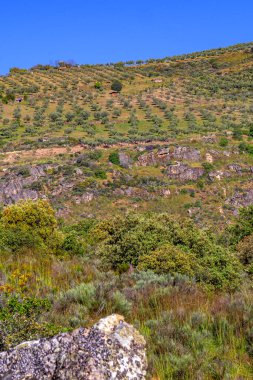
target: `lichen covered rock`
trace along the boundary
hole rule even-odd
[[[168,177],[168,178],[177,180],[182,181],[196,180],[204,174],[204,169],[201,167],[191,167],[187,164],[183,164],[179,162],[180,163],[174,164],[176,165],[171,165],[167,168],[166,173]]]
[[[118,315],[113,315],[102,319],[90,329],[79,328],[71,333],[62,333],[50,339],[43,339],[23,343],[12,350],[0,353],[0,378],[4,380],[23,380],[27,379],[40,380],[48,380],[52,379],[65,380],[77,380],[81,379],[94,380],[124,379],[140,380],[146,378],[146,369],[147,365],[145,349],[145,340],[133,327],[125,322],[123,317]]]
[[[172,160],[180,160],[197,162],[200,161],[201,157],[199,150],[191,147],[179,146],[175,146],[177,147],[162,148],[157,151],[152,151],[148,153],[139,156],[137,165],[143,166],[158,165],[156,164],[163,165],[168,163]]]

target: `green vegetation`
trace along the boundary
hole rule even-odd
[[[9,74],[0,78],[0,346],[3,351],[25,340],[48,336],[80,326],[88,327],[102,317],[114,313],[120,313],[140,330],[147,340],[150,379],[159,380],[194,379],[215,380],[219,379],[248,380],[253,379],[253,294],[252,290],[253,268],[253,192],[252,188],[253,156],[253,114],[252,91],[253,69],[252,43],[179,56],[102,65],[75,65],[59,61],[55,66],[38,65],[28,70],[12,68]]]
[[[41,252],[51,250],[56,253],[62,241],[62,235],[57,228],[57,222],[53,210],[46,201],[40,200],[35,203],[28,201],[22,202],[5,208],[2,215],[0,227],[1,229],[1,245],[5,248],[15,251],[29,248],[32,249],[39,249]]]
[[[29,143],[32,147],[53,145],[62,143],[77,144],[81,139],[84,143],[94,145],[136,141],[163,140],[193,134],[220,133],[225,140],[227,132],[232,132],[234,139],[240,141],[246,133],[250,137],[253,120],[251,111],[252,75],[252,43],[217,50],[155,60],[102,65],[73,65],[59,62],[56,66],[38,65],[28,70],[15,68],[11,69],[9,75],[0,77],[0,131],[2,138],[1,145],[8,150],[14,146],[23,147]],[[111,89],[119,94],[115,97],[111,94]]]
[[[118,152],[112,152],[109,156],[109,161],[114,164],[117,165],[121,164],[120,163],[119,156]]]
[[[123,87],[121,82],[117,80],[114,80],[112,83],[111,88],[113,91],[119,92],[122,90],[122,86]]]
[[[1,327],[0,344],[3,350],[24,340],[50,335],[81,325],[87,326],[100,317],[113,312],[121,313],[143,333],[148,342],[149,373],[161,379],[196,378],[196,373],[207,379],[217,378],[220,373],[233,380],[239,376],[249,380],[252,376],[252,295],[250,281],[252,274],[252,239],[253,223],[249,217],[252,213],[252,208],[243,210],[234,224],[219,237],[198,228],[188,219],[175,219],[166,214],[129,215],[125,217],[103,220],[85,219],[73,225],[58,225],[53,210],[46,201],[26,201],[4,208],[1,217],[1,275],[2,280],[1,291],[0,322]],[[26,238],[28,231],[33,237],[32,244],[8,238],[14,232]]]
[[[231,254],[215,243],[214,238],[203,231],[199,231],[189,220],[182,220],[176,221],[165,214],[157,215],[149,215],[140,217],[135,215],[124,218],[107,221],[104,221],[94,227],[93,234],[98,243],[98,252],[107,264],[114,270],[126,268],[131,264],[142,270],[151,270],[159,274],[168,273],[172,274],[177,273],[185,274],[203,283],[219,288],[230,288],[236,287],[240,273],[238,260]]]

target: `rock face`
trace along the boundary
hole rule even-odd
[[[176,147],[164,148],[141,155],[138,159],[138,165],[142,166],[146,166],[159,164],[162,165],[167,163],[173,160],[183,160],[196,162],[200,161],[201,156],[199,150],[191,147],[178,146]]]
[[[243,166],[236,164],[228,164],[225,170],[219,170],[210,172],[208,176],[211,181],[217,180],[221,180],[223,178],[234,177],[246,175],[252,177],[253,169],[252,167],[248,166]]]
[[[252,205],[253,205],[253,189],[251,188],[247,189],[242,190],[244,191],[236,191],[232,197],[227,199],[226,202],[226,204],[228,204],[234,207],[235,208],[235,212],[233,213],[237,214],[240,207],[246,207]]]
[[[120,151],[119,153],[119,157],[120,165],[125,168],[130,168],[132,164],[132,160],[130,156],[123,151]]]
[[[114,195],[119,196],[125,196],[131,198],[151,199],[154,198],[154,195],[148,192],[147,190],[139,188],[133,187],[128,187],[124,188],[119,188],[114,191]]]
[[[196,180],[204,174],[204,169],[201,167],[191,167],[186,164],[179,163],[175,165],[170,165],[167,169],[166,173],[170,179],[176,179],[180,181]]]
[[[37,200],[38,198],[38,193],[36,190],[32,190],[25,188],[29,183],[30,185],[29,181],[20,177],[12,177],[5,182],[0,184],[0,202],[4,204],[10,204],[18,201],[22,199],[28,199]]]
[[[27,174],[23,175],[14,172],[12,173],[6,173],[4,177],[1,178],[0,185],[0,202],[4,204],[9,204],[14,203],[22,199],[28,199],[37,200],[40,195],[36,189],[32,189],[31,186],[41,178],[47,176],[47,170],[52,169],[53,166],[45,164],[45,165],[36,166],[32,166],[27,169]]]
[[[106,380],[113,379],[118,380],[123,379],[128,380],[141,380],[146,378],[146,371],[147,365],[145,349],[145,340],[132,326],[124,322],[124,318],[118,315],[113,315],[102,319],[90,329],[83,329],[81,328],[70,333],[62,333],[50,339],[43,339],[23,343],[12,350],[6,352],[0,353],[0,376],[1,380],[23,380],[27,379],[40,380]]]

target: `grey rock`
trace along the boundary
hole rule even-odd
[[[191,167],[186,164],[178,163],[174,165],[171,165],[168,167],[166,172],[168,177],[171,179],[175,179],[180,181],[195,180],[196,180],[204,174],[204,169],[201,167]]]
[[[242,169],[241,165],[237,164],[230,164],[227,166],[228,170],[238,173],[241,173],[242,171]]]
[[[91,192],[87,192],[89,191],[85,192],[81,197],[75,197],[75,203],[77,204],[84,203],[88,203],[92,201],[95,198],[95,194]]]
[[[200,153],[197,149],[189,147],[184,147],[178,146],[180,147],[175,147],[173,154],[172,152],[172,157],[177,160],[179,159],[182,160],[192,161],[196,162],[200,161]]]
[[[49,339],[41,339],[36,341],[24,342],[12,350],[0,353],[0,371],[1,379],[20,380],[30,379],[37,380],[51,380],[55,379],[60,380],[107,380],[111,379],[140,380],[144,380],[146,376],[147,362],[145,348],[145,340],[133,327],[125,322],[123,317],[115,315],[102,319],[90,329],[79,328],[71,333],[63,333]]]
[[[154,198],[154,195],[148,192],[147,190],[135,187],[123,187],[114,190],[114,195],[119,196],[125,196],[131,198],[135,198],[150,199]]]
[[[170,189],[166,188],[161,188],[163,189],[160,189],[159,195],[166,198],[170,196],[171,194],[171,193]]]
[[[31,199],[35,200],[38,199],[38,192],[34,190],[27,189],[26,187],[29,181],[26,180],[18,176],[17,177],[13,177],[9,178],[1,183],[0,184],[0,202],[4,204],[9,204],[14,203],[22,199]]]
[[[203,136],[202,139],[203,142],[206,143],[212,144],[216,143],[217,139],[215,135],[206,135],[208,136]]]
[[[123,151],[120,151],[119,153],[119,157],[120,165],[125,168],[127,168],[131,167],[132,163],[132,159],[131,158],[128,154]]]
[[[222,178],[226,178],[231,176],[231,173],[227,171],[217,170],[218,171],[213,171],[208,174],[209,179],[212,181],[218,180],[219,182]]]
[[[175,147],[163,148],[156,151],[152,151],[148,153],[139,156],[138,161],[138,165],[143,166],[157,165],[158,164],[163,165],[173,160],[181,160],[197,162],[200,161],[201,158],[199,150],[195,149],[196,148],[181,146]]]
[[[235,214],[237,214],[240,207],[246,207],[252,205],[253,205],[253,188],[249,188],[241,191],[237,191],[233,194],[234,195],[226,200],[226,204],[228,204],[234,207],[235,209]]]
[[[15,171],[10,173],[6,172],[0,183],[0,202],[4,204],[8,204],[15,203],[22,199],[26,200],[27,199],[37,200],[40,196],[37,190],[29,189],[29,186],[38,181],[38,179],[47,175],[46,171],[54,166],[45,164],[43,165],[32,166],[28,168],[29,172],[28,176],[18,175]]]
[[[249,175],[251,176],[252,170],[252,168],[247,166],[242,166],[238,164],[230,164],[228,165],[227,166],[227,170],[219,170],[210,172],[208,176],[211,181],[217,180],[221,180],[222,178],[226,178],[238,176]]]
[[[78,176],[83,175],[83,171],[79,168],[76,168],[75,171]]]

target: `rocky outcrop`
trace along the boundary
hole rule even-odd
[[[171,179],[175,179],[181,181],[196,180],[203,175],[205,171],[202,167],[191,167],[187,164],[177,163],[178,164],[168,166],[167,170],[166,171],[167,176]]]
[[[77,204],[84,203],[88,203],[92,201],[95,198],[95,194],[93,192],[89,191],[86,192],[79,197],[74,197],[76,205]]]
[[[21,178],[23,177],[16,176],[18,177],[12,177],[5,181],[1,183],[0,184],[0,202],[4,204],[9,204],[14,203],[22,199],[28,199],[37,200],[38,198],[38,193],[36,190],[32,190],[25,187],[31,183],[31,182],[26,179]]]
[[[252,175],[253,169],[252,167],[244,166],[242,166],[238,164],[228,164],[226,168],[228,169],[223,170],[211,171],[208,175],[209,179],[212,181],[216,180],[220,180],[223,178],[233,177],[247,175]]]
[[[201,156],[199,150],[191,147],[178,146],[176,147],[163,148],[156,151],[152,151],[148,153],[140,155],[138,159],[138,165],[143,166],[157,165],[158,164],[162,165],[168,163],[173,160],[182,160],[196,162],[200,161]]]
[[[202,137],[202,141],[205,143],[212,144],[216,143],[217,139],[218,138],[214,135],[206,135],[208,136],[204,136]]]
[[[246,207],[252,205],[253,205],[253,188],[249,188],[251,189],[245,189],[240,191],[236,191],[232,197],[227,199],[225,203],[230,205],[235,208],[235,213],[237,213],[237,210],[241,207]]]
[[[213,171],[208,174],[208,178],[212,181],[218,180],[219,181],[223,178],[230,177],[231,175],[232,174],[227,171],[217,170],[218,171]]]
[[[241,173],[243,169],[241,165],[237,164],[231,164],[227,165],[228,170],[233,171],[231,172],[236,172],[237,174],[241,174]]]
[[[181,160],[192,161],[196,162],[200,161],[200,153],[197,149],[189,147],[185,147],[177,146],[179,147],[175,147],[173,152],[172,153],[172,158],[176,160]]]
[[[120,165],[125,168],[130,168],[133,162],[131,158],[126,152],[122,151],[119,152],[119,157]]]
[[[32,185],[36,182],[42,177],[47,177],[47,170],[52,169],[54,166],[45,164],[46,165],[40,165],[27,167],[23,172],[20,168],[9,173],[6,172],[4,176],[1,178],[0,185],[0,202],[4,204],[9,204],[14,203],[22,199],[28,199],[37,200],[40,195],[38,190],[34,189]]]
[[[151,193],[144,189],[139,188],[135,187],[123,187],[114,190],[114,195],[119,196],[125,196],[131,198],[152,199],[153,197],[154,199],[154,194]]]
[[[147,364],[145,350],[145,340],[132,326],[124,322],[124,318],[118,315],[113,315],[102,319],[90,329],[85,329],[81,328],[70,333],[62,333],[50,339],[41,339],[37,341],[26,342],[7,352],[0,353],[0,372],[2,380],[23,380],[27,379],[40,380],[106,380],[113,379],[118,380],[123,379],[128,380],[142,380],[146,378],[146,372]]]

